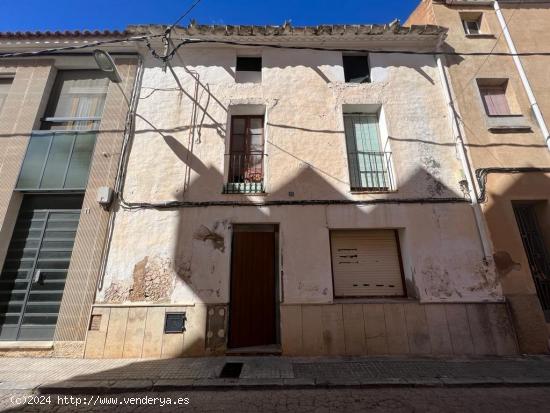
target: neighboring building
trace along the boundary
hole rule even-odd
[[[23,56],[0,59],[0,254],[3,268],[0,277],[0,351],[10,350],[10,354],[23,354],[17,351],[28,351],[43,355],[73,356],[82,354],[91,306],[94,300],[109,215],[96,201],[98,187],[113,186],[128,112],[122,94],[97,67],[89,48],[71,52],[56,52],[46,56]],[[0,33],[0,49],[3,53],[14,52],[22,53],[58,47],[78,47],[91,42],[124,39],[128,33],[107,32]],[[111,48],[123,79],[122,88],[130,95],[134,84],[138,59],[131,43]]]
[[[112,209],[115,217],[106,267],[101,275],[86,342],[85,357],[159,357],[250,352],[292,355],[415,354],[514,354],[518,351],[515,335],[491,259],[485,256],[472,207],[466,198],[462,172],[437,64],[433,54],[363,53],[352,50],[434,51],[444,39],[446,30],[436,26],[322,26],[316,27],[192,26],[171,31],[169,50],[176,50],[166,65],[143,46],[144,65],[135,133],[128,147],[123,193]],[[130,29],[139,35],[164,34],[166,27],[142,26]],[[205,41],[174,49],[183,37]],[[156,37],[150,44],[162,56],[165,45]],[[332,48],[336,51],[311,50],[306,47]]]
[[[533,55],[516,57],[493,54],[520,52],[548,52],[550,8],[550,1],[484,1],[476,0],[448,1],[423,0],[406,24],[438,24],[449,28],[444,51],[473,52],[493,52],[492,56],[448,56],[446,60],[454,95],[455,108],[460,116],[460,132],[467,146],[471,164],[479,177],[479,193],[482,198],[482,206],[494,248],[494,257],[499,279],[514,322],[521,353],[547,353],[550,327],[550,211],[548,204],[550,197],[550,143],[546,121],[550,121],[550,84],[548,76],[549,55]]]

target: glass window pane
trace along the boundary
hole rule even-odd
[[[255,134],[262,134],[263,132],[263,119],[261,118],[251,118],[250,121],[250,133]]]
[[[67,134],[63,133],[54,136],[43,177],[40,187],[42,188],[49,189],[63,188],[63,182],[74,138],[74,134]]]
[[[233,133],[238,134],[244,134],[245,132],[245,127],[246,119],[242,118],[234,118],[232,119],[233,123]]]
[[[244,141],[244,135],[236,134],[235,134],[231,136],[231,152],[244,152],[245,148]]]
[[[87,182],[95,141],[95,133],[78,134],[70,163],[64,188],[85,188]]]
[[[31,137],[23,163],[17,186],[18,189],[27,189],[38,188],[40,181],[42,170],[47,154],[51,138],[51,135],[35,135]]]
[[[250,136],[250,152],[263,152],[263,135],[258,135],[254,134]]]
[[[46,112],[46,117],[65,118],[76,118],[101,117],[102,115],[109,82],[103,73],[97,70],[67,70],[69,71],[59,71],[53,91],[50,98]],[[62,130],[75,129],[79,130],[86,129],[96,129],[99,125],[98,121],[75,121],[55,122],[44,122],[42,129],[51,129]]]

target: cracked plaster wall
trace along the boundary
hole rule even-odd
[[[125,200],[136,202],[193,201],[345,199],[436,197],[462,197],[458,182],[462,178],[434,60],[431,56],[371,55],[373,83],[360,85],[344,84],[340,53],[267,49],[262,51],[263,67],[262,84],[236,84],[233,77],[236,51],[230,48],[188,48],[179,54],[189,69],[199,73],[197,125],[190,129],[193,106],[189,97],[174,89],[176,84],[169,71],[163,72],[157,61],[147,60],[138,112],[164,133],[164,138],[139,119],[128,168],[125,191]],[[401,204],[364,206],[220,207],[161,210],[118,211],[103,289],[98,294],[98,302],[156,301],[185,304],[197,302],[224,303],[229,301],[231,223],[279,223],[282,282],[285,303],[329,302],[333,299],[328,228],[399,228],[408,293],[426,302],[499,300],[502,294],[492,266],[484,267],[471,209],[468,204],[412,205]],[[341,105],[368,105],[372,108],[382,107],[397,178],[397,193],[377,194],[350,194]],[[266,107],[266,170],[267,194],[262,196],[222,195],[226,167],[228,111],[234,103],[261,105]],[[194,96],[195,83],[177,56],[173,63],[184,89]],[[163,286],[162,293],[144,293],[155,279]],[[136,269],[150,277],[136,284]]]

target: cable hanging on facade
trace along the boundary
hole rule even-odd
[[[30,52],[8,52],[0,53],[0,58],[27,57],[34,57],[44,55],[48,55],[59,52],[79,50],[98,46],[123,43],[128,42],[144,42],[154,57],[160,60],[165,61],[171,60],[180,48],[189,44],[220,44],[240,46],[270,48],[294,50],[304,50],[352,53],[394,54],[417,55],[430,55],[434,56],[438,55],[451,56],[510,56],[508,57],[550,56],[550,51],[518,52],[520,53],[502,52],[471,52],[449,51],[435,51],[392,50],[333,48],[306,46],[288,46],[277,44],[262,43],[240,42],[227,40],[213,39],[209,39],[179,38],[180,42],[168,53],[164,55],[158,54],[151,45],[150,40],[156,38],[165,38],[167,33],[161,34],[134,36],[122,39],[99,41],[76,46],[70,46],[55,48],[44,49]]]

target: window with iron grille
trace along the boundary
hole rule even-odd
[[[96,138],[96,131],[99,127],[104,107],[109,80],[100,72],[95,70],[72,70],[70,71],[60,71],[57,75],[53,90],[50,96],[40,131],[34,131],[30,139],[17,184],[18,190],[57,190],[61,189],[74,190],[83,190],[86,186],[92,156]]]
[[[391,152],[383,150],[379,130],[379,120],[377,115],[367,114],[344,114],[344,120],[350,180],[350,186],[352,191],[384,191],[393,190],[394,188],[391,170]]]
[[[530,269],[538,296],[545,315],[546,321],[550,323],[550,256],[538,221],[537,210],[537,203],[518,202],[513,204],[513,208],[525,251],[528,259]]]
[[[231,121],[230,152],[227,156],[229,165],[228,180],[224,189],[224,193],[255,193],[264,192],[264,117],[255,115],[253,116],[232,116]]]

